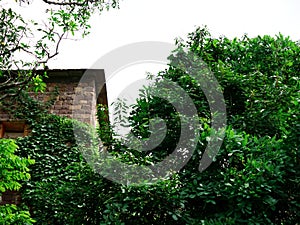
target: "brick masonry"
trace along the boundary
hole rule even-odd
[[[57,88],[59,93],[54,104],[50,109],[50,113],[62,116],[66,116],[70,118],[74,118],[80,121],[88,123],[92,125],[96,125],[96,108],[97,104],[102,104],[107,105],[107,94],[106,90],[104,70],[98,69],[91,70],[81,69],[75,69],[69,70],[51,70],[47,71],[48,78],[44,79],[47,85],[47,88],[45,92],[34,97],[42,101],[46,101],[49,100],[52,92]],[[0,122],[13,120],[6,112],[0,112]],[[43,75],[44,71],[37,71]],[[98,97],[95,93],[99,93]]]
[[[21,203],[21,196],[19,192],[17,191],[9,191],[9,190],[5,192],[0,197],[0,205],[10,204],[14,204],[17,205]]]

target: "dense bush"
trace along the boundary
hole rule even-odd
[[[19,190],[21,187],[21,182],[29,179],[30,177],[28,166],[34,163],[34,161],[30,159],[26,158],[21,158],[14,154],[18,147],[13,140],[5,139],[0,139],[0,197],[2,193],[8,190],[13,191]],[[33,224],[34,220],[30,216],[28,209],[23,205],[19,206],[7,204],[5,205],[0,205],[0,224]]]
[[[64,118],[50,115],[45,117],[40,118],[37,122],[32,124],[32,131],[31,135],[22,139],[18,140],[19,150],[19,155],[28,155],[37,161],[31,168],[32,179],[24,186],[22,194],[24,202],[30,206],[34,219],[36,219],[38,224],[126,224],[154,223],[159,224],[163,221],[166,223],[176,217],[176,211],[183,207],[177,192],[178,179],[169,180],[156,186],[127,187],[112,182],[102,177],[93,171],[83,158],[80,150],[74,139],[73,128],[74,121]]]
[[[178,65],[182,67],[171,66],[166,70],[159,73],[155,84],[152,88],[159,86],[164,79],[169,79],[180,85],[192,98],[198,110],[201,126],[199,143],[192,159],[179,174],[181,187],[178,191],[189,215],[186,221],[191,224],[273,224],[295,224],[299,219],[299,173],[299,110],[300,94],[299,90],[300,48],[299,44],[281,35],[274,37],[267,36],[252,38],[245,36],[240,39],[229,40],[225,37],[213,38],[206,28],[198,28],[195,32],[188,34],[188,41],[178,40],[178,47],[174,55],[170,56],[171,65]],[[213,131],[210,128],[210,114],[207,101],[201,89],[190,75],[185,72],[194,68],[199,69],[199,65],[195,65],[196,60],[190,60],[189,55],[182,52],[185,47],[205,62],[221,84],[226,102],[228,125],[224,142],[213,164],[203,173],[198,172],[199,162],[206,146],[208,134]],[[180,127],[172,106],[157,98],[142,94],[130,117],[130,121],[134,133],[141,138],[149,137],[149,119],[156,116],[168,119],[168,134],[164,140],[154,151],[146,154],[158,156],[155,160],[160,160],[173,149],[180,135],[179,131]]]
[[[198,29],[190,35],[186,45],[207,63],[223,87],[228,109],[228,122],[240,137],[240,141],[236,140],[233,134],[227,136],[217,161],[228,160],[219,166],[227,168],[222,173],[213,166],[206,171],[207,175],[220,178],[210,184],[214,187],[229,182],[233,187],[220,186],[220,203],[216,205],[208,218],[224,215],[232,217],[238,222],[250,222],[295,224],[299,219],[299,178],[299,139],[300,127],[299,120],[300,84],[299,79],[300,59],[300,48],[299,43],[294,42],[280,34],[275,37],[266,36],[253,38],[245,36],[240,39],[230,40],[224,37],[213,39],[205,29]],[[246,148],[233,143],[248,143]],[[228,208],[221,210],[216,206]],[[248,139],[244,132],[250,134]],[[256,181],[251,185],[250,180]],[[225,195],[226,202],[222,201]],[[227,211],[234,205],[236,207]],[[213,196],[218,196],[216,192]],[[198,176],[204,176],[205,173]]]

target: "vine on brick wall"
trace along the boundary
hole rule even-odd
[[[22,91],[19,95],[8,101],[2,101],[0,105],[0,110],[10,115],[12,118],[25,120],[29,123],[30,123],[42,116],[48,113],[50,108],[55,102],[56,98],[59,94],[57,87],[53,92],[50,93],[49,100],[45,101],[40,101],[30,94],[28,92]]]

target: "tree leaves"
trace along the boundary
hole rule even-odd
[[[8,190],[19,190],[21,187],[21,181],[27,181],[30,177],[28,166],[34,163],[34,160],[27,158],[22,158],[14,154],[18,147],[13,140],[5,139],[0,139],[0,196],[2,196],[2,193]],[[13,205],[0,205],[0,223],[3,224],[9,223],[28,224],[33,224],[34,220],[31,219],[29,213],[28,209]]]

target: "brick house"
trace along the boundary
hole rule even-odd
[[[108,105],[104,70],[100,69],[89,70],[83,69],[70,69],[60,70],[57,69],[53,70],[48,70],[47,73],[48,78],[44,79],[45,83],[47,84],[47,88],[44,93],[40,93],[35,97],[42,101],[48,101],[54,90],[58,90],[58,95],[56,98],[54,103],[50,109],[50,113],[75,119],[92,125],[96,125],[96,110],[97,104],[101,104]],[[0,138],[14,138],[27,135],[29,131],[25,121],[20,120],[16,120],[3,111],[0,111]],[[20,195],[15,191],[5,191],[0,198],[0,205],[5,204],[18,204],[20,201]],[[41,70],[37,72],[43,75],[44,71]],[[95,93],[100,93],[97,97]],[[76,110],[76,114],[74,115],[74,110]]]

